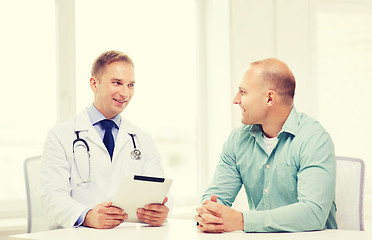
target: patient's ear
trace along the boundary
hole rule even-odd
[[[276,102],[276,99],[277,95],[275,91],[271,90],[270,89],[267,93],[267,99],[266,103],[271,106],[272,105]]]

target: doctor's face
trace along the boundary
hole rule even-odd
[[[134,86],[135,82],[134,77],[134,70],[133,66],[129,63],[120,61],[122,62],[114,62],[105,66],[101,76],[93,77],[90,80],[90,86],[94,93],[94,105],[106,118],[110,119],[114,117],[123,111],[129,103],[134,93]]]
[[[242,113],[242,117],[241,122],[246,125],[258,124],[262,124],[267,116],[266,100],[265,90],[262,84],[261,76],[259,67],[251,67],[247,70],[246,70],[239,85],[239,89],[234,99],[233,103],[240,106]]]

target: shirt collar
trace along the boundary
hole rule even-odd
[[[261,136],[263,132],[262,130],[262,126],[259,124],[255,124],[254,126],[253,124],[250,130],[251,134],[255,137],[257,137],[259,135]]]
[[[103,120],[107,118],[92,104],[88,109],[87,107],[87,112],[90,120],[92,124],[93,126],[102,120]],[[118,129],[119,128],[121,123],[121,116],[122,115],[118,114],[113,118],[109,120],[112,120],[115,124]]]
[[[287,119],[283,125],[282,129],[279,133],[278,136],[285,132],[291,134],[295,136],[297,132],[298,126],[298,121],[300,117],[300,114],[296,111],[295,107],[293,107]],[[256,124],[255,126],[254,124],[250,130],[250,131],[253,136],[257,137],[257,135],[262,135],[263,131],[262,132],[262,127],[260,124]]]
[[[295,136],[297,132],[298,128],[298,122],[301,115],[296,111],[295,107],[293,107],[288,117],[283,126],[281,131],[279,132],[278,137],[281,133],[285,132],[291,134]]]

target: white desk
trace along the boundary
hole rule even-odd
[[[200,232],[196,227],[194,221],[190,220],[185,220],[171,219],[167,224],[161,227],[150,227],[146,225],[140,224],[125,223],[115,229],[103,230],[87,228],[76,228],[62,229],[28,234],[14,235],[8,238],[14,239],[63,240],[80,240],[84,239],[95,240],[100,240],[104,239],[111,240],[122,239],[129,240],[144,240],[148,239],[155,240],[180,240],[184,239],[191,240],[206,240],[211,239],[240,240],[244,239],[255,240],[338,240],[372,240],[372,232],[349,231],[339,230],[331,230],[296,233],[245,233],[240,231],[218,234],[209,234]]]

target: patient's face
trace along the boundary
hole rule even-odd
[[[245,72],[243,76],[239,85],[239,89],[234,99],[234,104],[238,104],[241,108],[242,114],[241,122],[247,125],[258,124],[262,124],[267,114],[266,108],[266,104],[267,100],[260,76],[259,67],[249,67]]]

